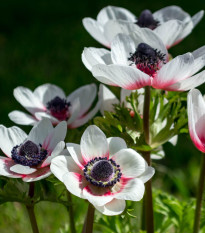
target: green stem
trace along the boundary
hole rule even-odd
[[[147,233],[154,233],[154,220],[153,209],[152,190],[152,185],[151,180],[150,180],[146,182],[145,187],[145,220],[147,231]],[[150,96],[151,98],[150,87],[148,86],[146,87],[145,88],[144,104],[143,113],[143,126],[146,144],[147,143],[149,146],[150,142],[150,126],[149,122],[150,114]],[[151,161],[150,152],[143,152],[144,157],[150,167],[151,164]]]
[[[29,217],[33,233],[39,233],[39,232],[36,219],[34,211],[34,205],[31,201],[31,204],[26,205],[27,210]],[[29,187],[29,192],[28,194],[30,198],[33,198],[34,194],[34,182],[30,182]]]
[[[202,160],[200,172],[199,183],[198,183],[197,200],[196,204],[195,215],[194,226],[193,233],[198,233],[199,231],[200,225],[200,221],[201,211],[203,195],[205,179],[205,155],[203,153],[202,157]]]
[[[74,213],[72,203],[72,197],[70,192],[68,190],[67,192],[67,197],[69,204],[69,209],[68,207],[69,212],[70,226],[71,233],[76,233],[75,224],[74,217]]]
[[[91,206],[93,205],[89,203],[86,217],[85,218],[84,224],[83,228],[82,233],[92,233],[93,231],[93,230],[94,214],[95,210],[93,206]]]

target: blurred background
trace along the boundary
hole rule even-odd
[[[4,1],[0,1],[0,117],[0,124],[4,124],[8,127],[14,124],[8,119],[8,113],[15,109],[24,110],[13,97],[13,89],[18,86],[24,86],[33,90],[38,86],[45,83],[52,83],[60,86],[68,94],[80,86],[97,81],[92,76],[90,72],[86,69],[81,61],[81,54],[84,47],[103,47],[91,37],[83,27],[82,20],[85,16],[95,18],[100,10],[107,5],[119,6],[129,9],[134,15],[138,16],[143,9],[149,9],[153,12],[168,5],[178,5],[191,15],[193,15],[200,10],[205,8],[205,4],[203,0],[188,1],[184,0],[173,1],[169,0],[165,1],[147,1],[103,0],[71,1],[61,0],[57,1],[51,0],[18,0],[8,0]],[[157,171],[155,178],[155,186],[169,192],[182,199],[186,199],[195,195],[196,186],[200,164],[200,154],[194,147],[188,135],[181,135],[175,148],[168,142],[164,147],[166,154],[164,159],[154,164]],[[0,206],[0,232],[4,233],[17,232],[30,232],[29,226],[25,229],[25,223],[19,220],[24,211],[18,204],[5,204]],[[191,34],[182,42],[169,51],[174,56],[195,50],[205,44],[205,19],[204,17]],[[61,216],[60,220],[56,220],[56,226],[48,228],[48,232],[58,232],[59,227],[67,221],[67,213],[58,210],[62,208],[57,205],[53,207],[44,203],[38,206],[41,216],[47,215],[51,208],[54,214]],[[199,88],[205,95],[205,84]],[[14,215],[15,209],[19,210],[18,214]],[[24,127],[28,131],[31,127]],[[16,228],[12,225],[15,221]],[[52,224],[52,216],[50,221]]]

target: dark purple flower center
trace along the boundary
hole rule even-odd
[[[132,62],[130,65],[135,64],[138,69],[147,74],[154,77],[156,73],[156,72],[159,68],[159,66],[161,63],[165,64],[165,54],[163,54],[159,51],[157,49],[153,49],[152,47],[145,43],[140,43],[134,53],[130,53],[130,57],[127,59]]]
[[[136,23],[139,27],[146,28],[150,28],[148,29],[154,30],[158,25],[159,27],[159,21],[155,20],[150,10],[145,10],[143,11],[142,11],[139,17],[137,22]]]
[[[47,103],[47,108],[50,114],[56,118],[61,121],[66,120],[70,117],[69,107],[71,106],[70,102],[67,102],[66,99],[61,98],[57,96],[56,97]]]
[[[22,144],[18,145],[13,148],[11,152],[12,158],[17,164],[20,164],[26,166],[35,166],[41,163],[46,157],[48,153],[47,150],[43,149],[41,145],[37,145],[31,141],[29,140]]]
[[[107,160],[107,158],[96,157],[96,158],[89,161],[84,167],[84,175],[87,180],[92,184],[99,187],[110,187],[114,185],[118,182],[119,182],[122,174],[120,171],[120,166],[116,164],[114,160],[111,159]]]

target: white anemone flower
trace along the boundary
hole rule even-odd
[[[205,153],[205,106],[205,100],[199,90],[195,89],[194,89],[189,92],[187,100],[188,116],[188,123],[190,136],[193,142],[197,149],[204,153]]]
[[[65,121],[61,121],[54,129],[49,119],[44,119],[36,124],[31,130],[28,136],[23,130],[15,126],[8,128],[0,124],[0,147],[3,152],[7,157],[0,156],[0,175],[5,176],[12,178],[22,178],[23,181],[27,182],[31,182],[43,179],[47,177],[51,174],[50,167],[51,160],[60,154],[64,150],[65,144],[64,140],[66,135],[67,129]]]
[[[127,148],[125,141],[118,137],[107,138],[101,130],[93,125],[87,128],[82,136],[80,144],[67,143],[67,148],[71,156],[59,156],[53,159],[51,165],[51,170],[56,177],[65,184],[66,188],[73,194],[81,198],[86,199],[100,212],[106,215],[114,215],[121,214],[125,208],[125,200],[140,201],[143,197],[145,189],[144,183],[148,181],[154,174],[154,168],[148,166],[145,160],[134,150]]]
[[[83,24],[85,28],[89,33],[95,39],[106,47],[110,47],[111,43],[113,39],[118,33],[129,34],[133,32],[138,32],[140,28],[147,28],[154,31],[161,39],[164,43],[167,48],[169,48],[177,44],[192,32],[192,31],[202,18],[205,12],[202,10],[197,13],[192,17],[186,12],[178,6],[169,6],[161,9],[157,11],[152,14],[150,10],[143,10],[138,19],[136,16],[126,9],[124,8],[112,6],[107,6],[101,10],[97,16],[96,20],[88,17],[83,19]]]
[[[118,86],[128,90],[134,90],[139,89],[145,86],[151,86],[157,89],[161,89],[169,91],[185,91],[200,85],[205,82],[205,71],[197,73],[205,64],[205,45],[191,53],[189,52],[183,55],[178,56],[169,61],[167,50],[161,40],[153,31],[143,28],[140,34],[133,33],[129,35],[119,34],[113,39],[111,46],[111,51],[105,49],[95,48],[85,48],[82,54],[82,60],[84,64],[92,73],[97,80],[107,85]]]
[[[126,97],[131,95],[130,94],[134,91],[127,90],[125,89],[121,89],[120,96],[120,101],[105,85],[101,84],[100,83],[99,93],[99,97],[101,101],[100,111],[102,115],[104,115],[104,111],[114,112],[114,104],[120,104],[124,103],[125,107],[126,107],[132,110],[132,108],[131,104],[126,101]],[[138,104],[137,109],[138,113],[143,117],[144,96],[144,89],[140,89],[137,91],[139,95],[137,101],[138,99]],[[161,145],[159,148],[158,146],[156,153],[152,153],[151,156],[152,159],[159,159],[164,158],[165,154]],[[158,121],[156,125],[155,123],[153,126],[156,134],[162,129],[166,126],[167,121],[165,119],[160,125]],[[178,138],[177,134],[168,141],[169,142],[174,146],[176,146]],[[156,121],[158,118],[160,108],[160,104],[158,104],[156,113],[155,118]],[[164,104],[166,104],[168,100],[164,99]]]
[[[49,84],[45,84],[36,88],[33,92],[29,89],[24,87],[18,87],[14,89],[14,96],[16,99],[31,115],[25,113],[20,111],[13,111],[9,114],[9,118],[13,121],[18,124],[25,125],[33,125],[37,122],[44,118],[49,118],[54,125],[55,125],[62,121],[66,121],[69,128],[76,128],[88,122],[98,111],[100,106],[100,102],[98,101],[94,108],[90,111],[89,111],[96,97],[97,93],[97,88],[95,84],[91,84],[83,86],[74,91],[70,95],[66,96],[63,90],[59,87],[55,85]]]

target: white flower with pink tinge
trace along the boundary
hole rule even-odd
[[[202,95],[199,90],[195,89],[194,89],[189,92],[187,100],[188,116],[188,120],[189,130],[190,136],[197,149],[204,153],[205,153],[205,99]]]
[[[107,138],[101,130],[93,125],[87,128],[82,136],[80,144],[67,143],[67,148],[71,156],[59,156],[53,159],[51,165],[51,171],[59,180],[63,182],[68,190],[73,194],[81,198],[86,199],[98,210],[105,215],[116,215],[122,213],[125,208],[125,200],[140,201],[143,197],[145,189],[144,184],[146,182],[154,175],[154,168],[148,166],[145,160],[134,150],[127,148],[125,141],[118,137]]]
[[[51,160],[60,154],[64,149],[65,145],[64,140],[67,132],[66,121],[59,123],[54,129],[51,122],[47,119],[43,119],[32,128],[28,136],[24,131],[19,128],[15,126],[8,128],[0,124],[0,147],[3,152],[7,157],[0,156],[0,175],[9,177],[14,178],[22,178],[23,181],[27,182],[31,182],[35,181],[40,180],[47,177],[51,174],[50,167]]]
[[[94,38],[99,42],[105,46],[110,47],[112,41],[115,36],[120,33],[126,34],[128,35],[133,32],[138,32],[142,28],[147,28],[154,31],[161,39],[167,48],[169,48],[177,44],[192,32],[192,31],[202,18],[205,12],[202,10],[197,13],[192,17],[186,12],[177,6],[169,6],[161,9],[157,11],[152,14],[151,11],[147,10],[142,11],[138,19],[131,12],[124,8],[112,6],[107,6],[101,10],[97,16],[97,20],[88,17],[83,19],[83,24],[85,28],[90,34]]]
[[[169,60],[167,50],[161,40],[153,31],[146,29],[141,29],[141,34],[134,33],[129,35],[119,34],[113,39],[111,46],[111,51],[105,49],[93,48],[85,48],[82,55],[82,60],[84,64],[92,73],[97,80],[107,85],[118,86],[128,90],[134,90],[139,89],[145,86],[152,86],[153,88],[171,91],[185,91],[200,85],[205,82],[205,71],[197,73],[205,64],[205,45],[191,53],[190,52],[176,57],[170,61]]]
[[[9,118],[13,121],[18,124],[25,125],[33,125],[37,122],[44,118],[48,118],[52,121],[53,125],[55,125],[62,121],[66,121],[69,128],[76,128],[81,126],[86,123],[91,119],[92,119],[99,109],[101,103],[98,101],[94,108],[90,111],[89,111],[96,97],[97,93],[97,88],[95,84],[91,84],[83,86],[74,91],[70,95],[66,96],[63,90],[59,87],[55,85],[51,84],[45,84],[36,88],[33,92],[29,89],[24,87],[18,87],[14,89],[14,95],[16,99],[31,115],[25,113],[20,111],[13,111],[9,114]]]

